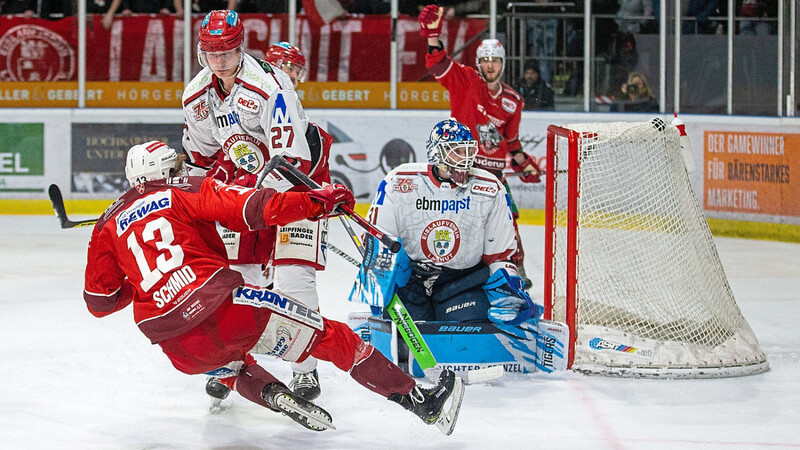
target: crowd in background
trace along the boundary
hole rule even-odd
[[[636,34],[657,32],[657,28],[660,0],[592,0],[592,10],[594,14],[616,14],[615,21],[619,32]],[[683,23],[683,33],[725,33],[726,20],[712,20],[712,18],[727,15],[727,0],[683,0],[683,15],[697,19]],[[759,20],[777,17],[777,0],[733,0],[735,4],[735,13],[739,19],[737,32],[741,34],[775,34],[774,22]],[[94,14],[169,13],[183,14],[183,0],[87,0],[87,12]],[[0,0],[0,14],[56,19],[75,14],[77,7],[77,0]],[[270,0],[192,0],[192,13],[205,13],[215,9],[229,9],[244,13],[262,13],[279,14],[288,12],[289,2]],[[471,14],[489,14],[489,0],[442,0],[437,3],[445,8],[445,17],[463,16]],[[332,3],[338,3],[348,14],[388,14],[390,10],[390,0],[328,0]],[[583,2],[575,1],[536,0],[532,3],[546,7],[548,3],[558,4],[561,12],[583,12]],[[427,0],[398,0],[399,13],[414,16],[427,4]],[[297,13],[303,13],[303,1],[297,0]]]
[[[528,12],[549,14],[553,17],[533,17],[525,20],[527,51],[523,74],[507,72],[506,79],[525,99],[525,109],[553,109],[555,92],[564,97],[580,96],[583,92],[583,69],[581,64],[575,64],[566,69],[561,67],[561,80],[556,73],[556,60],[563,57],[583,57],[583,19],[556,19],[558,13],[583,13],[583,1],[536,0],[528,3]],[[596,15],[594,40],[595,56],[603,56],[611,68],[607,91],[598,93],[613,98],[620,107],[614,110],[656,111],[658,106],[642,73],[637,72],[636,36],[658,33],[660,0],[592,0],[592,14]],[[688,18],[681,23],[683,34],[727,34],[727,16],[728,1],[735,1],[736,33],[743,35],[776,34],[777,0],[682,0],[682,15]],[[114,17],[139,13],[184,15],[183,0],[87,0],[87,12],[103,15],[102,24],[108,30],[113,23]],[[77,0],[0,0],[0,14],[56,19],[75,14]],[[215,9],[230,9],[245,13],[288,13],[289,2],[269,0],[192,0],[192,13],[205,13]],[[390,0],[325,0],[344,14],[389,14]],[[489,13],[489,0],[442,0],[437,3],[445,8],[445,18]],[[429,0],[399,0],[399,13],[415,17]],[[315,1],[297,0],[297,13],[302,13]],[[504,21],[500,21],[498,32],[503,33]]]

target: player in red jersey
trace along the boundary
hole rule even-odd
[[[432,389],[419,388],[411,378],[352,332],[347,325],[326,319],[316,311],[277,291],[245,284],[241,273],[229,269],[224,244],[215,230],[215,221],[232,230],[242,231],[282,225],[305,219],[317,220],[330,216],[340,204],[354,205],[353,195],[345,186],[337,185],[302,193],[248,188],[224,184],[211,178],[176,176],[184,174],[182,157],[164,143],[153,141],[129,149],[125,174],[132,187],[108,208],[95,225],[89,245],[84,296],[89,312],[101,318],[133,303],[135,321],[144,335],[159,346],[178,370],[188,374],[213,373],[222,378],[222,382],[249,400],[286,415],[311,430],[320,431],[333,427],[329,412],[294,393],[255,362],[250,353],[273,355],[289,361],[301,361],[310,355],[331,362],[367,388],[403,406],[430,424],[445,420],[454,425],[464,388],[452,371],[444,371]]]
[[[306,60],[300,49],[285,41],[281,41],[271,45],[265,53],[265,61],[282,70],[289,76],[292,81],[295,88],[297,88],[298,84],[304,80],[307,71],[306,64]]]
[[[523,151],[518,134],[524,100],[509,85],[501,81],[505,60],[505,50],[497,39],[484,39],[477,50],[476,62],[477,70],[458,63],[448,56],[439,38],[442,26],[443,8],[436,5],[428,5],[419,13],[420,34],[428,40],[428,51],[426,57],[426,66],[429,72],[448,90],[451,104],[451,116],[470,128],[472,135],[478,137],[479,149],[473,166],[489,171],[504,183],[512,203],[512,210],[517,237],[518,251],[513,260],[520,270],[520,274],[526,281],[526,288],[530,288],[530,281],[524,274],[524,254],[516,220],[520,216],[503,175],[507,154],[511,154],[511,165],[513,170],[520,173],[521,181],[528,183],[537,183],[541,181],[541,171],[535,160]]]

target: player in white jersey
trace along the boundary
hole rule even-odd
[[[287,74],[264,61],[257,60],[243,51],[244,27],[236,11],[211,11],[204,19],[199,32],[198,57],[203,68],[186,87],[183,98],[185,125],[182,145],[194,174],[208,173],[224,182],[232,182],[252,187],[265,164],[272,156],[282,155],[321,185],[330,181],[323,149],[328,145],[323,134],[308,119],[293,88],[293,82]],[[324,242],[327,224],[323,222],[302,221],[260,233],[238,233],[222,230],[231,259],[245,273],[250,266],[259,268],[273,255],[275,288],[314,309],[319,309],[315,271],[325,267]],[[295,189],[295,184],[273,172],[265,178],[263,185],[281,192]],[[224,398],[226,390],[214,391],[213,380],[206,388],[210,395]],[[306,394],[310,401],[320,393],[318,385]]]
[[[483,322],[494,313],[504,314],[505,320],[530,306],[520,288],[522,284],[511,258],[516,252],[515,232],[507,192],[498,179],[487,171],[472,167],[478,147],[468,128],[451,118],[438,123],[431,133],[427,146],[429,163],[411,163],[398,166],[383,179],[369,211],[370,220],[388,233],[402,238],[403,246],[411,261],[411,279],[395,290],[414,320],[437,321]],[[493,295],[491,285],[499,284],[504,290],[502,295]],[[503,305],[495,304],[494,298],[502,298]],[[505,311],[497,312],[494,307],[503,307]]]

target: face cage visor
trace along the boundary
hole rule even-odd
[[[226,71],[236,67],[240,67],[243,61],[243,46],[241,45],[231,50],[216,52],[206,52],[201,49],[200,42],[197,45],[197,56],[199,64],[203,67],[209,67],[208,61],[210,57],[214,61],[222,60],[226,63],[226,67],[213,69],[211,70]]]
[[[293,82],[295,89],[298,85],[298,84],[304,81],[307,72],[305,67],[300,65],[294,64],[288,61],[287,61],[280,64],[280,69],[289,75]]]
[[[450,179],[457,185],[461,187],[465,187],[469,179],[470,169],[473,165],[478,149],[477,141],[471,140],[472,141],[449,142],[442,142],[437,145],[440,159],[440,168],[449,175]]]
[[[446,142],[440,142],[437,146],[441,163],[456,169],[468,169],[472,167],[478,148],[477,141],[472,140],[468,141]]]

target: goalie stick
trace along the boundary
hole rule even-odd
[[[438,364],[416,325],[410,317],[399,297],[395,293],[392,300],[386,307],[393,321],[407,345],[413,350],[418,363],[427,376],[433,376],[435,371],[429,373],[430,369],[435,368]],[[486,382],[500,378],[505,374],[503,365],[467,370],[464,382],[468,384],[474,384]],[[327,243],[328,247],[333,253],[338,255],[356,267],[361,267],[357,260],[331,243]],[[360,242],[353,239],[363,258],[363,248]],[[357,238],[354,234],[350,237]]]
[[[86,220],[82,221],[70,221],[66,212],[62,194],[59,187],[55,184],[50,184],[48,191],[49,198],[55,214],[59,221],[62,229],[67,229],[91,226],[95,226],[97,219]]]

